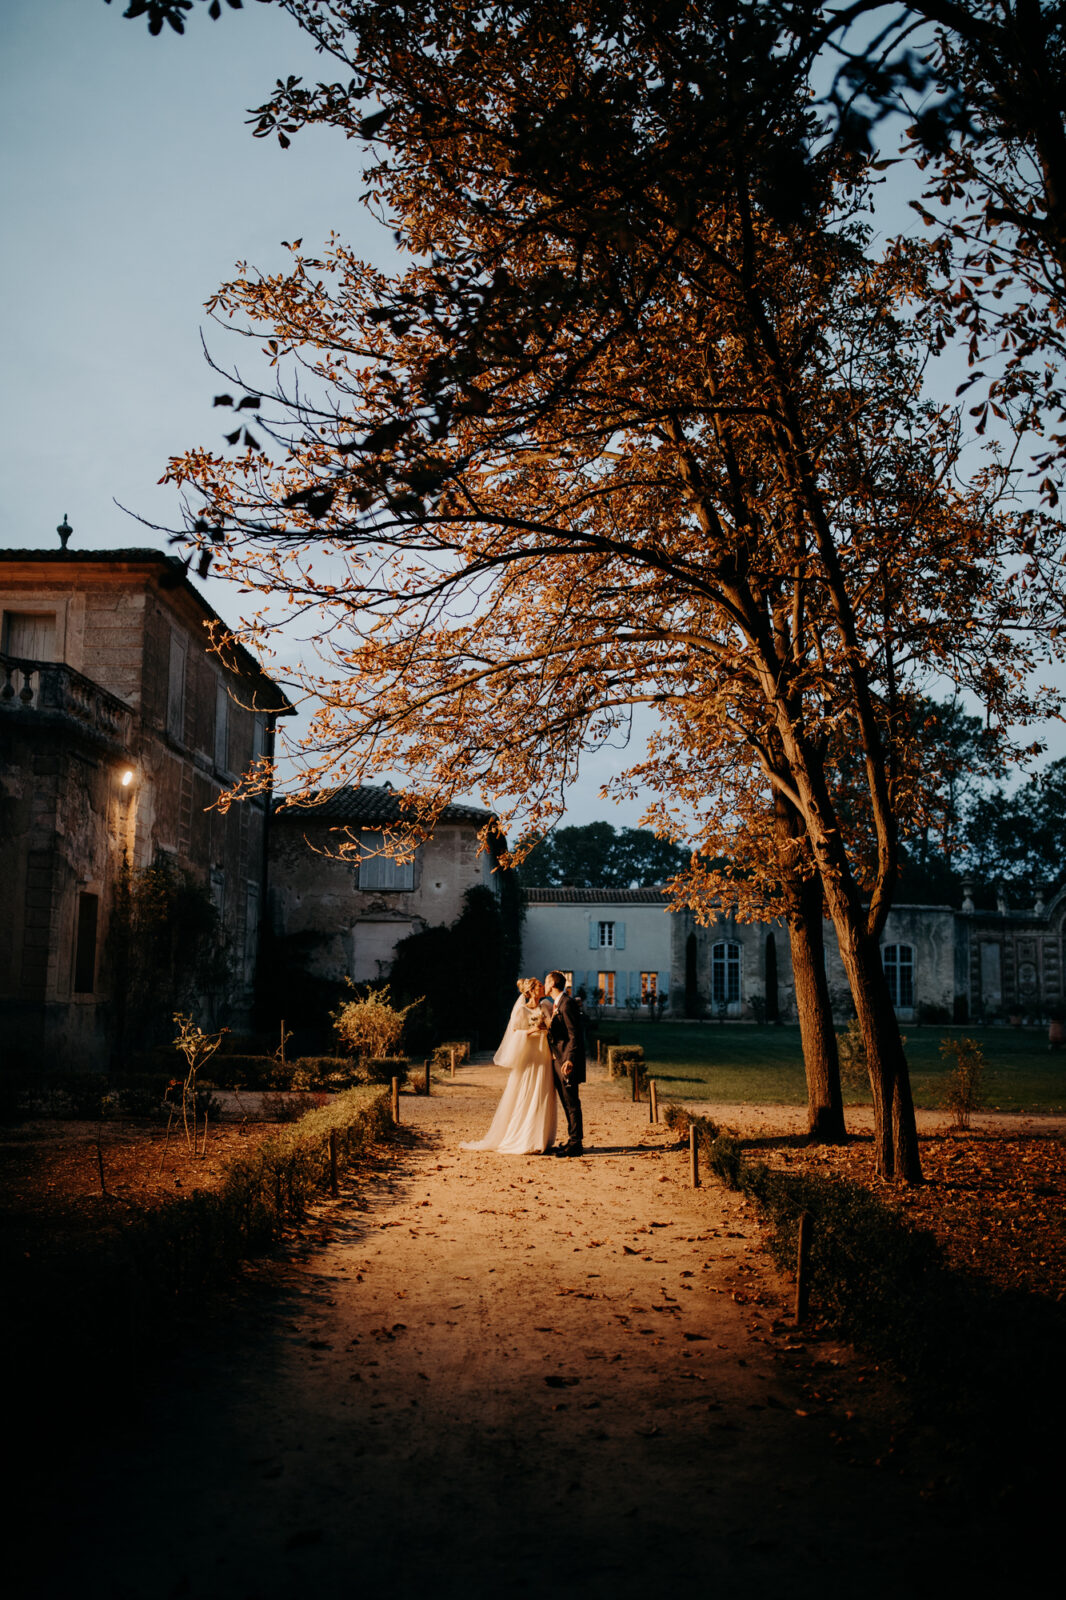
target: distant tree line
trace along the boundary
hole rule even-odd
[[[626,827],[616,828],[607,822],[557,828],[541,838],[527,857],[520,872],[525,886],[554,887],[567,884],[577,887],[635,888],[661,884],[689,867],[690,852],[647,829]]]

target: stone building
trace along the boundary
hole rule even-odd
[[[1046,900],[1039,894],[1031,907],[1010,907],[1005,889],[998,889],[996,910],[976,910],[968,886],[959,917],[958,958],[960,978],[969,998],[970,1015],[978,1019],[1038,1019],[1050,1014],[1066,1015],[1066,962],[1063,957],[1066,934],[1066,886]]]
[[[212,804],[239,773],[272,748],[275,720],[293,709],[249,653],[235,646],[221,657],[207,649],[216,614],[188,577],[183,563],[151,549],[63,551],[0,551],[0,1035],[6,1059],[67,1066],[106,1064],[113,1044],[114,1010],[105,949],[122,861],[135,871],[163,858],[191,872],[208,889],[221,919],[231,962],[213,1001],[217,1019],[240,1021],[250,1005],[265,884],[266,799],[252,800],[220,812]]]
[[[667,993],[670,1012],[676,1008],[672,975],[674,920],[666,911],[662,890],[653,887],[632,889],[563,888],[528,888],[522,948],[522,973],[541,977],[552,968],[564,971],[573,990],[603,990],[605,1008],[624,1014],[629,997],[646,1005],[652,995]]]
[[[466,891],[477,884],[496,890],[492,853],[480,850],[478,834],[492,820],[490,812],[458,803],[446,807],[432,838],[418,848],[411,861],[399,862],[381,853],[385,833],[403,822],[398,800],[388,786],[339,787],[298,806],[277,805],[273,815],[269,845],[270,922],[276,939],[299,941],[301,965],[310,976],[336,983],[347,977],[358,982],[385,979],[399,940],[428,927],[453,923],[461,912]]]
[[[671,913],[659,888],[621,889],[528,888],[521,969],[540,974],[555,966],[568,973],[574,989],[602,990],[604,1008],[621,1016],[634,1007],[646,1007],[651,994],[666,995],[668,1016],[693,1014],[795,1020],[796,1012],[787,929],[781,922],[741,924],[727,912],[711,925],[699,926],[690,912]],[[1047,904],[1041,900],[1032,909],[1009,909],[1002,894],[997,912],[977,911],[968,897],[960,910],[940,905],[898,905],[890,912],[881,943],[891,993],[900,1021],[1039,1020],[1065,1006],[1063,950],[1066,892],[1064,888]],[[850,1011],[849,988],[831,924],[825,923],[826,971],[835,1010],[841,1019]]]

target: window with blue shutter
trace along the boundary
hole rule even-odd
[[[625,949],[625,922],[615,922],[613,926],[614,928],[614,938],[615,948],[620,949]]]

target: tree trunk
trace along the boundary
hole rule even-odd
[[[836,935],[864,1040],[874,1105],[876,1168],[879,1177],[920,1184],[922,1175],[907,1065],[879,949],[879,931],[887,912],[896,862],[886,818],[884,849],[879,851],[880,891],[874,893],[874,907],[866,909],[852,870],[821,767],[795,735],[791,723],[779,727],[790,774],[799,794],[799,806],[790,806],[802,820]]]
[[[800,815],[780,792],[775,797],[775,837],[786,895],[790,949],[807,1087],[809,1136],[817,1143],[841,1143],[846,1139],[837,1045],[824,959],[823,890],[817,875],[802,875],[803,825]]]
[[[877,941],[855,927],[850,917],[834,915],[834,925],[864,1040],[874,1104],[876,1169],[879,1176],[901,1182],[921,1183],[922,1174],[909,1076],[897,1019],[891,1002]]]
[[[812,1141],[822,1143],[842,1143],[846,1137],[837,1047],[824,961],[821,884],[816,878],[797,885],[790,898],[794,901],[788,917],[790,946],[808,1097],[808,1128]]]

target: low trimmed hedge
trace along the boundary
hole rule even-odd
[[[645,1056],[643,1047],[638,1045],[611,1045],[606,1052],[608,1074],[609,1078],[631,1078],[634,1070],[638,1072],[640,1088],[646,1086]]]
[[[467,1063],[470,1059],[472,1042],[468,1039],[443,1042],[435,1047],[431,1059],[431,1068],[438,1070],[450,1070],[452,1049],[456,1051],[456,1066]]]
[[[0,1099],[4,1121],[28,1116],[68,1120],[93,1121],[127,1117],[163,1120],[180,1104],[180,1080],[162,1071],[127,1073],[76,1072],[42,1075],[3,1074]],[[217,1117],[219,1108],[211,1095],[211,1085],[204,1080],[197,1089],[197,1114]]]
[[[1030,1374],[1043,1373],[1049,1382],[1058,1369],[1063,1327],[1062,1308],[1022,1293],[1002,1292],[949,1266],[935,1235],[916,1226],[861,1185],[842,1177],[786,1172],[748,1158],[739,1139],[710,1120],[670,1105],[665,1110],[666,1123],[683,1135],[695,1126],[702,1164],[729,1188],[747,1195],[770,1225],[770,1252],[777,1266],[789,1272],[795,1268],[799,1216],[808,1212],[813,1222],[809,1257],[811,1300],[850,1340],[875,1358],[888,1360],[914,1380],[926,1397],[966,1399],[986,1385],[989,1394],[1003,1386],[1003,1352],[1025,1342]]]
[[[389,1084],[394,1076],[402,1084],[406,1082],[411,1067],[407,1057],[394,1057],[392,1058],[371,1058],[360,1064],[358,1073],[361,1080],[373,1084]]]
[[[151,1357],[151,1340],[184,1304],[230,1278],[240,1262],[270,1248],[288,1224],[301,1221],[311,1203],[330,1188],[330,1132],[337,1133],[339,1171],[350,1167],[361,1155],[395,1136],[387,1094],[361,1087],[339,1095],[330,1105],[310,1112],[229,1164],[220,1189],[198,1192],[141,1214],[119,1229],[102,1234],[93,1247],[39,1263],[22,1262],[11,1332],[18,1360],[59,1369],[69,1362],[69,1306],[78,1307],[78,1346],[83,1366],[99,1354]]]

